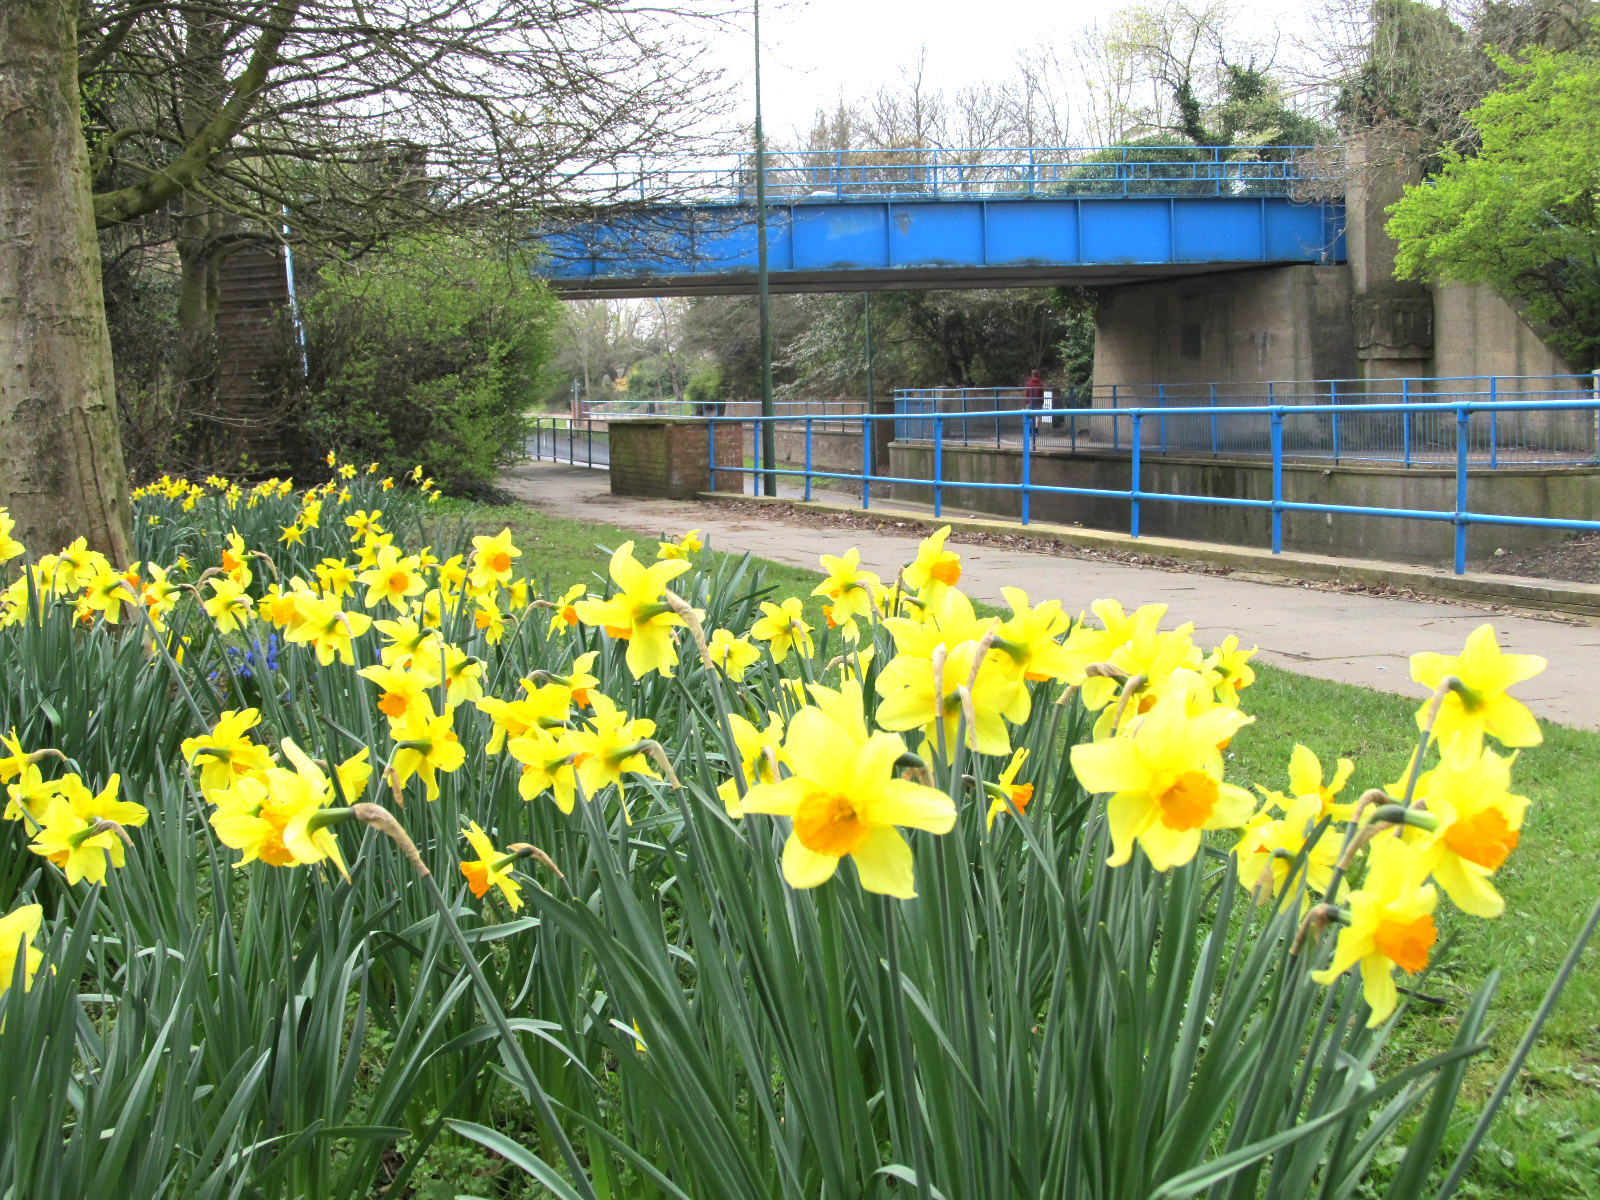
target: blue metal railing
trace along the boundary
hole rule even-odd
[[[815,479],[859,484],[863,510],[870,509],[873,484],[931,488],[933,517],[942,515],[945,488],[1016,493],[1023,525],[1029,524],[1032,497],[1044,495],[1076,496],[1128,501],[1130,535],[1140,537],[1141,505],[1153,501],[1269,511],[1272,553],[1282,553],[1284,514],[1294,512],[1445,522],[1454,525],[1454,568],[1457,575],[1466,572],[1467,531],[1471,525],[1519,526],[1578,532],[1600,532],[1600,521],[1475,512],[1468,505],[1470,429],[1476,417],[1503,426],[1511,419],[1569,414],[1568,420],[1594,434],[1600,417],[1600,400],[1591,395],[1587,399],[1542,402],[1492,401],[1241,406],[1235,405],[1077,410],[1081,421],[1126,423],[1130,473],[1127,489],[1038,484],[1031,475],[1042,422],[1051,419],[1034,409],[1015,409],[927,415],[933,451],[931,477],[915,478],[874,472],[875,421],[906,421],[903,414],[862,414],[848,420],[861,422],[862,467],[858,472],[817,469],[808,430],[803,470],[761,461],[759,436],[750,438],[757,457],[735,474],[739,480],[747,471],[753,480],[803,478],[805,499],[811,499]],[[1412,419],[1437,416],[1454,426],[1454,508],[1417,509],[1292,501],[1284,498],[1285,423],[1385,413]],[[1271,499],[1190,495],[1146,490],[1141,486],[1148,427],[1182,417],[1264,421],[1271,462]],[[1019,441],[1021,476],[1019,483],[944,479],[945,425],[974,420],[1015,420],[1022,432]],[[728,418],[711,420],[711,488],[717,489],[716,439],[737,430],[743,446],[743,426],[777,418]]]
[[[1206,145],[806,151],[776,151],[767,154],[766,193],[769,203],[950,198],[1021,199],[1037,196],[1254,196],[1319,195],[1338,179],[1336,152],[1312,146]],[[577,187],[649,203],[746,204],[755,198],[755,156],[743,153],[730,161],[672,160],[641,162],[636,171],[590,172],[572,181]]]
[[[529,459],[568,463],[575,466],[609,467],[609,434],[606,422],[588,419],[546,415],[531,418],[525,445],[525,454]]]
[[[1286,427],[1283,454],[1290,459],[1430,466],[1451,463],[1457,451],[1457,428],[1447,412],[1419,408],[1418,403],[1521,401],[1539,404],[1600,398],[1600,386],[1592,375],[1569,376],[1420,378],[1409,379],[1289,381],[1246,384],[1116,384],[1050,393],[1038,431],[1058,449],[1126,451],[1131,408],[1156,409],[1154,428],[1143,430],[1142,452],[1148,455],[1253,458],[1272,454],[1270,425],[1263,418],[1228,415],[1229,409],[1284,405],[1303,410],[1318,404],[1353,405],[1327,412],[1320,421],[1293,421]],[[967,444],[1017,444],[1021,420],[1000,410],[1021,410],[1026,402],[1021,388],[896,389],[897,440],[927,440],[931,435],[930,414],[945,414],[944,435]],[[1465,431],[1472,465],[1502,466],[1566,465],[1595,461],[1600,449],[1593,426],[1526,413],[1503,420],[1492,410],[1472,420]],[[1109,421],[1096,421],[1089,409],[1111,413]]]

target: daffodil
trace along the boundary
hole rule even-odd
[[[729,630],[721,628],[714,630],[708,642],[708,651],[712,664],[734,681],[742,681],[746,671],[760,659],[760,650],[746,639],[735,635]]]
[[[647,718],[630,718],[607,696],[596,692],[592,698],[594,710],[587,727],[570,733],[565,742],[568,751],[574,754],[579,780],[587,797],[592,798],[608,784],[616,784],[620,798],[624,795],[624,778],[628,773],[659,779],[646,754],[647,744],[656,729],[654,721]]]
[[[1003,652],[985,648],[981,642],[966,641],[957,645],[939,662],[903,652],[891,661],[878,674],[876,686],[881,699],[875,719],[883,729],[897,731],[921,728],[930,745],[941,745],[939,726],[943,725],[942,742],[946,756],[953,758],[958,742],[957,734],[965,712],[968,719],[965,737],[969,747],[981,754],[1003,755],[1011,749],[1004,717],[1023,685],[1017,665]],[[963,691],[971,701],[970,712],[962,702]]]
[[[460,865],[462,873],[475,897],[482,898],[492,886],[499,889],[511,910],[515,911],[523,907],[520,888],[509,869],[516,860],[514,855],[503,855],[496,849],[486,833],[473,821],[462,833],[478,856],[476,860],[462,861]]]
[[[662,560],[672,559],[683,560],[703,548],[703,542],[699,537],[700,529],[694,529],[689,531],[676,541],[661,541],[658,547],[656,558]]]
[[[252,611],[251,601],[243,586],[232,578],[214,578],[207,581],[215,594],[203,602],[204,611],[214,620],[218,633],[225,634],[236,632],[248,621]]]
[[[1323,769],[1319,759],[1309,748],[1297,743],[1292,749],[1288,771],[1290,792],[1295,798],[1312,797],[1318,804],[1317,819],[1330,816],[1348,820],[1354,806],[1350,804],[1337,804],[1335,798],[1344,788],[1354,770],[1353,761],[1347,758],[1338,759],[1331,779],[1323,784]]]
[[[556,734],[535,725],[508,741],[507,749],[511,756],[524,765],[517,790],[523,799],[531,801],[548,790],[561,813],[570,814],[575,807],[576,791],[576,775],[573,763],[573,753]]]
[[[986,785],[986,790],[990,797],[990,804],[986,814],[986,828],[992,828],[995,818],[1014,809],[1018,813],[1025,811],[1033,796],[1034,784],[1016,784],[1016,777],[1026,762],[1029,755],[1028,749],[1024,747],[1016,750],[1011,759],[994,784]]]
[[[249,553],[240,534],[235,528],[225,537],[225,544],[221,557],[221,565],[228,577],[242,588],[248,587],[254,578],[248,566]]]
[[[480,698],[475,706],[492,720],[494,731],[484,751],[490,755],[499,754],[508,738],[521,737],[534,727],[552,728],[561,725],[570,714],[571,689],[561,685],[547,685],[528,689],[524,698],[507,701],[491,697]]]
[[[239,868],[257,859],[274,866],[310,865],[329,860],[347,880],[348,874],[333,830],[317,820],[336,797],[328,776],[292,739],[284,738],[279,745],[291,768],[273,767],[260,775],[240,779],[232,789],[218,794],[211,822],[222,844],[242,852]],[[369,771],[365,750],[336,769],[341,789],[351,801],[359,797]]]
[[[1239,702],[1239,693],[1254,683],[1255,673],[1248,660],[1257,653],[1258,647],[1242,650],[1237,635],[1230,635],[1206,658],[1204,666],[1217,677],[1216,694],[1218,702],[1236,708]]]
[[[1504,900],[1490,880],[1517,844],[1529,799],[1510,792],[1512,756],[1503,757],[1469,737],[1457,737],[1443,747],[1439,764],[1419,777],[1414,797],[1434,828],[1407,826],[1403,836],[1417,848],[1435,881],[1463,912],[1490,919],[1504,912]]]
[[[314,569],[321,589],[331,598],[341,598],[350,593],[353,589],[357,580],[357,571],[343,559],[325,558]]]
[[[1116,867],[1129,862],[1136,841],[1157,871],[1188,863],[1199,849],[1203,830],[1240,827],[1253,815],[1254,804],[1248,792],[1222,781],[1223,761],[1217,746],[1252,719],[1226,707],[1216,707],[1192,718],[1181,704],[1158,704],[1126,733],[1097,742],[1074,745],[1069,756],[1078,781],[1091,793],[1110,793],[1108,817],[1114,849],[1107,863]]]
[[[1507,689],[1542,672],[1547,664],[1542,656],[1501,653],[1493,625],[1483,624],[1469,634],[1462,654],[1456,658],[1428,651],[1411,655],[1411,679],[1429,689],[1438,689],[1448,677],[1459,681],[1443,698],[1433,729],[1441,744],[1460,734],[1479,740],[1486,734],[1510,748],[1540,745],[1543,737],[1536,720],[1524,705],[1507,694]],[[1417,717],[1419,728],[1424,725],[1428,705],[1424,705]]]
[[[40,822],[51,799],[61,791],[60,780],[45,780],[39,768],[31,763],[26,763],[21,769],[15,781],[7,785],[8,803],[4,811],[4,818],[10,820],[26,820],[36,825]]]
[[[15,528],[15,522],[5,508],[0,507],[0,564],[25,554],[25,547],[21,542],[12,537],[12,533]]]
[[[559,600],[552,605],[554,610],[546,634],[547,639],[558,634],[563,634],[578,624],[579,620],[575,605],[578,600],[583,597],[587,589],[584,584],[578,583],[570,586]]]
[[[687,561],[667,560],[645,567],[633,557],[633,542],[625,542],[614,552],[610,564],[610,576],[620,591],[607,600],[584,599],[573,605],[582,623],[603,628],[610,637],[628,641],[626,664],[636,679],[656,670],[669,677],[678,661],[670,630],[685,623],[663,598],[667,583],[692,567]]]
[[[424,696],[390,732],[397,746],[392,762],[397,784],[401,788],[415,775],[423,780],[427,800],[437,800],[440,794],[437,778],[437,771],[453,772],[465,763],[465,753],[453,728],[454,712],[449,708],[436,717],[430,701]]]
[[[357,581],[369,588],[363,605],[369,609],[386,602],[403,615],[409,610],[408,599],[426,590],[426,582],[418,572],[418,560],[413,556],[401,556],[393,546],[385,546],[379,550],[373,566],[359,575]]]
[[[85,880],[93,884],[105,882],[108,866],[120,868],[125,860],[124,847],[115,830],[99,819],[81,816],[64,796],[56,795],[49,802],[29,847],[30,851],[48,859],[64,871],[69,887]]]
[[[882,584],[877,574],[860,569],[860,551],[853,546],[841,557],[821,554],[820,562],[827,576],[810,594],[823,597],[831,602],[830,619],[836,624],[842,624],[854,618],[871,621],[874,612],[873,603],[874,589]]]
[[[1321,810],[1316,795],[1307,795],[1289,800],[1281,818],[1264,811],[1253,816],[1242,829],[1240,840],[1234,849],[1235,866],[1241,883],[1252,890],[1258,902],[1263,904],[1298,887],[1302,879],[1310,891],[1323,895],[1331,887],[1341,839],[1325,826],[1313,843],[1311,837],[1327,814]],[[1299,870],[1291,877],[1291,869],[1304,852],[1305,857]]]
[[[510,582],[513,569],[513,560],[523,553],[513,543],[510,528],[506,528],[492,537],[476,536],[471,540],[474,548],[472,569],[469,579],[475,588]]]
[[[286,641],[310,644],[315,651],[318,662],[325,667],[336,657],[346,665],[354,665],[353,639],[362,635],[372,626],[372,619],[364,614],[344,611],[336,601],[302,594],[296,598],[295,605],[301,623],[285,633]]]
[[[90,609],[100,612],[107,625],[118,625],[123,604],[138,603],[140,594],[136,576],[130,580],[131,571],[126,573],[115,571],[108,563],[85,583],[83,601]]]
[[[273,765],[268,750],[252,741],[248,733],[260,723],[260,712],[253,707],[241,710],[224,710],[210,733],[185,739],[179,747],[185,763],[199,766],[201,791],[209,800],[216,792],[233,787],[239,778],[264,771]]]
[[[17,963],[21,960],[24,991],[29,988],[43,960],[43,952],[33,946],[32,942],[41,929],[43,912],[42,905],[27,903],[0,918],[0,996],[9,989],[17,972]]]
[[[737,760],[732,769],[741,777],[746,789],[759,783],[776,782],[776,771],[785,725],[777,714],[769,712],[766,728],[759,728],[737,714],[729,714],[728,718],[733,735]],[[740,818],[743,814],[738,780],[731,778],[719,784],[718,793],[730,818]]]
[[[756,640],[768,642],[774,663],[782,663],[792,648],[798,646],[802,654],[812,654],[811,628],[803,619],[803,604],[797,597],[788,597],[779,604],[763,601],[760,606],[763,614],[751,627],[750,636]]]
[[[907,586],[921,595],[931,598],[944,588],[956,586],[961,577],[960,556],[944,548],[946,540],[952,531],[949,525],[942,527],[920,542],[917,555],[913,562],[904,568],[902,576]]]
[[[1340,932],[1333,959],[1327,968],[1312,974],[1317,983],[1330,984],[1352,966],[1359,966],[1365,997],[1370,1009],[1367,1027],[1377,1027],[1394,1012],[1399,994],[1392,973],[1396,966],[1414,975],[1424,970],[1437,935],[1433,915],[1438,900],[1436,888],[1426,882],[1430,867],[1424,855],[1397,837],[1387,834],[1371,843],[1363,887],[1350,893],[1348,923]]]
[[[358,670],[357,674],[375,683],[382,690],[376,705],[392,725],[402,721],[420,704],[426,701],[427,693],[437,682],[436,677],[404,667],[373,665]]]
[[[944,792],[897,777],[896,768],[907,748],[900,737],[885,732],[858,738],[846,736],[840,723],[818,708],[805,707],[789,721],[782,755],[789,774],[781,781],[757,784],[744,795],[743,812],[788,816],[794,822],[781,857],[784,877],[796,889],[816,887],[833,877],[843,857],[851,857],[864,890],[900,898],[912,898],[915,894],[912,849],[896,827],[916,828],[943,835],[953,828],[957,812]]]
[[[382,534],[382,528],[378,523],[383,511],[375,509],[369,513],[365,510],[358,510],[344,519],[345,525],[351,529],[351,539],[368,539]]]

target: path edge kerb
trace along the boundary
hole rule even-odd
[[[1274,555],[1268,550],[1158,537],[1133,538],[1122,533],[1034,522],[1024,526],[1016,522],[951,515],[934,518],[927,513],[877,505],[865,512],[858,507],[821,501],[701,491],[698,498],[709,501],[733,500],[766,505],[784,505],[811,511],[912,522],[931,527],[949,525],[955,531],[1029,537],[1087,549],[1145,554],[1285,579],[1390,587],[1442,598],[1556,612],[1583,618],[1600,619],[1600,585],[1470,572],[1460,576],[1419,566],[1288,552]]]

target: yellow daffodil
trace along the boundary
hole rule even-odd
[[[962,692],[966,691],[972,701],[965,734],[968,747],[982,754],[1003,755],[1011,749],[1004,718],[1023,686],[1017,665],[1002,651],[984,650],[981,642],[961,642],[946,654],[940,667],[933,659],[902,653],[888,663],[878,675],[876,687],[881,699],[875,718],[882,729],[899,731],[920,728],[931,747],[941,745],[939,723],[943,725],[942,743],[947,757],[953,758],[964,711]]]
[[[520,889],[509,868],[516,860],[514,855],[502,855],[495,847],[485,832],[473,821],[462,833],[478,856],[476,860],[460,862],[461,870],[474,897],[482,898],[492,886],[499,889],[511,910],[516,911],[523,906]]]
[[[1074,675],[1075,659],[1057,639],[1071,628],[1071,618],[1062,611],[1059,601],[1050,600],[1033,607],[1026,592],[1017,587],[1003,587],[1002,595],[1012,610],[1012,616],[1000,626],[995,644],[1013,657],[1021,667],[1024,680],[1031,682],[1069,679]]]
[[[344,523],[351,531],[351,539],[370,539],[382,534],[382,528],[378,523],[382,515],[382,510],[375,509],[370,512],[363,510],[359,510],[344,518]]]
[[[843,857],[851,857],[864,890],[905,899],[915,896],[912,851],[897,826],[944,834],[953,828],[957,812],[948,796],[935,789],[897,777],[896,765],[907,750],[900,737],[882,732],[858,739],[844,735],[843,727],[819,708],[805,707],[790,720],[783,746],[783,759],[790,775],[778,782],[756,784],[744,796],[743,811],[788,816],[794,822],[781,858],[784,877],[796,889],[816,887],[833,877]]]
[[[10,820],[26,820],[36,825],[40,822],[51,798],[60,793],[62,783],[58,780],[45,780],[37,766],[29,763],[23,765],[15,781],[7,785],[8,803],[4,811],[4,818]]]
[[[1080,782],[1089,792],[1110,794],[1109,821],[1114,850],[1106,862],[1113,867],[1129,862],[1136,841],[1158,871],[1188,863],[1199,849],[1203,830],[1240,827],[1253,815],[1254,804],[1248,792],[1222,781],[1223,761],[1217,746],[1252,719],[1225,707],[1212,708],[1198,717],[1190,717],[1182,705],[1160,703],[1136,722],[1130,733],[1071,748],[1071,764]]]
[[[225,537],[225,544],[221,557],[221,565],[228,577],[243,588],[249,586],[253,579],[253,575],[248,565],[249,553],[240,534],[235,528]]]
[[[1248,660],[1257,653],[1258,647],[1242,650],[1237,635],[1230,635],[1205,659],[1204,667],[1217,677],[1216,692],[1217,701],[1230,707],[1237,707],[1239,703],[1239,693],[1255,682],[1255,673]]]
[[[324,558],[314,569],[319,585],[328,597],[338,599],[343,597],[352,591],[357,581],[357,571],[342,559]]]
[[[119,625],[122,605],[138,602],[140,594],[139,586],[128,578],[130,573],[117,572],[107,564],[85,583],[83,601],[88,608],[100,613],[107,625]]]
[[[1265,810],[1248,820],[1233,851],[1239,880],[1263,904],[1298,887],[1303,880],[1311,892],[1324,895],[1331,885],[1342,839],[1330,829],[1325,829],[1306,853],[1302,868],[1291,878],[1291,870],[1325,815],[1314,794],[1287,800],[1283,816],[1275,818]]]
[[[435,716],[428,697],[423,697],[411,709],[403,720],[394,724],[390,732],[398,746],[391,761],[398,786],[403,787],[415,775],[423,780],[426,797],[429,801],[437,800],[440,794],[437,778],[437,771],[453,772],[465,763],[465,753],[453,728],[454,710],[447,707],[442,715]]]
[[[1512,757],[1503,757],[1469,737],[1457,737],[1443,747],[1440,763],[1419,778],[1414,798],[1434,828],[1407,826],[1403,835],[1416,847],[1436,883],[1463,912],[1491,919],[1504,913],[1504,900],[1489,880],[1518,843],[1528,798],[1510,793]]]
[[[651,778],[659,778],[645,752],[647,742],[655,733],[655,722],[647,718],[630,718],[607,696],[596,692],[592,697],[593,711],[588,727],[570,733],[565,742],[568,751],[574,755],[579,780],[587,797],[591,799],[608,784],[616,784],[620,798],[624,796],[624,776],[631,773]],[[631,822],[624,800],[624,815]]]
[[[735,636],[730,630],[719,628],[713,632],[708,643],[708,650],[712,663],[735,682],[743,681],[746,670],[760,659],[760,650],[745,638]]]
[[[513,560],[523,553],[513,543],[510,528],[505,528],[494,537],[480,536],[473,537],[473,564],[469,579],[473,586],[481,588],[510,582],[513,570]]]
[[[986,828],[992,828],[995,818],[1001,814],[1011,812],[1014,806],[1017,813],[1024,812],[1033,797],[1034,784],[1016,784],[1015,779],[1029,756],[1028,748],[1018,748],[1007,765],[1001,772],[996,783],[985,786],[991,800],[986,815]]]
[[[821,555],[819,560],[827,576],[810,594],[830,600],[830,621],[841,626],[852,619],[871,620],[874,614],[873,599],[874,589],[882,585],[877,574],[860,569],[860,551],[853,546],[841,557]]]
[[[1437,935],[1433,915],[1437,902],[1437,890],[1426,882],[1429,866],[1423,855],[1396,836],[1384,835],[1371,842],[1364,885],[1348,895],[1349,923],[1340,931],[1333,959],[1327,968],[1312,975],[1318,983],[1331,984],[1350,967],[1359,965],[1365,997],[1371,1011],[1366,1025],[1373,1028],[1387,1019],[1396,1007],[1398,992],[1392,973],[1396,966],[1413,975],[1424,970]]]
[[[1327,783],[1323,784],[1323,769],[1319,759],[1309,748],[1297,743],[1292,749],[1288,771],[1290,794],[1296,798],[1311,797],[1318,803],[1317,819],[1330,816],[1343,820],[1350,817],[1354,804],[1337,804],[1335,798],[1344,788],[1354,770],[1353,761],[1347,758],[1338,759],[1332,776]]]
[[[799,598],[789,596],[779,604],[763,601],[760,606],[764,615],[753,624],[749,636],[758,641],[768,642],[774,663],[783,663],[792,647],[798,647],[801,653],[809,656],[812,652],[811,628],[803,619],[803,604]]]
[[[6,509],[0,506],[0,563],[4,563],[25,553],[24,545],[12,537],[12,533],[15,528],[15,523]]]
[[[762,730],[738,714],[730,714],[728,718],[733,734],[738,761],[732,767],[742,778],[746,789],[756,784],[776,782],[776,768],[784,731],[784,723],[777,714],[768,712],[768,725]],[[744,815],[737,780],[731,778],[719,784],[718,793],[730,818],[738,818]]]
[[[1444,696],[1433,730],[1441,744],[1460,734],[1479,740],[1486,734],[1510,748],[1540,745],[1543,737],[1536,720],[1525,706],[1507,694],[1507,688],[1541,673],[1547,664],[1542,656],[1501,653],[1493,625],[1483,624],[1469,634],[1463,652],[1458,658],[1425,651],[1411,656],[1411,679],[1427,688],[1436,689],[1450,676],[1460,683]],[[1418,713],[1419,729],[1424,722],[1427,704]]]
[[[409,598],[426,590],[426,583],[418,571],[418,560],[413,556],[401,556],[393,546],[384,546],[378,551],[373,566],[359,575],[356,580],[369,588],[363,605],[370,609],[386,601],[403,615],[409,610]]]
[[[576,791],[576,776],[573,764],[573,753],[556,733],[535,725],[507,742],[507,750],[524,768],[517,788],[522,798],[531,801],[549,790],[561,813],[570,814],[575,807]]]
[[[692,529],[676,541],[660,541],[656,557],[661,560],[672,559],[686,559],[703,548],[703,542],[699,537],[700,529]]]
[[[125,860],[124,846],[114,829],[105,826],[100,818],[81,816],[70,801],[60,794],[50,799],[33,839],[28,848],[32,852],[48,859],[64,871],[69,887],[86,880],[92,884],[103,883],[109,866],[120,868]]]
[[[43,953],[31,944],[41,929],[43,910],[40,904],[26,904],[0,918],[0,996],[9,989],[17,972],[17,962],[21,958],[24,990],[28,990],[43,960]]]
[[[404,667],[373,665],[358,670],[357,674],[377,684],[381,691],[377,706],[392,725],[405,719],[420,703],[425,702],[429,689],[437,684],[436,677]]]
[[[215,594],[203,602],[204,609],[213,620],[219,633],[226,634],[236,632],[247,623],[252,612],[252,603],[243,586],[232,578],[213,578],[207,581]]]
[[[636,680],[655,670],[668,677],[679,660],[672,643],[671,629],[685,624],[663,598],[667,583],[692,567],[687,561],[667,560],[645,567],[633,557],[633,542],[626,542],[615,551],[610,562],[610,576],[620,591],[607,600],[584,599],[573,605],[581,622],[603,628],[610,637],[628,641],[626,664]]]
[[[956,586],[961,577],[960,556],[944,548],[946,540],[951,532],[951,526],[944,526],[920,542],[916,559],[901,572],[906,586],[926,598],[933,598],[944,588]]]
[[[546,634],[547,639],[558,634],[563,634],[580,622],[575,605],[578,600],[583,597],[587,589],[584,584],[578,583],[568,588],[559,601],[555,601],[554,608]]]
[[[331,664],[335,656],[346,665],[354,665],[352,639],[363,635],[372,625],[372,619],[364,614],[343,611],[336,601],[300,594],[295,601],[295,608],[301,623],[285,633],[286,641],[309,644],[314,648],[318,662],[324,666]]]

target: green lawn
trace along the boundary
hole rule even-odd
[[[1600,890],[1596,865],[1600,834],[1600,735],[1545,723],[1546,743],[1522,754],[1515,772],[1519,787],[1534,801],[1517,851],[1496,878],[1508,906],[1500,921],[1480,921],[1453,913],[1441,921],[1441,939],[1454,934],[1452,954],[1437,967],[1428,991],[1446,1002],[1438,1007],[1413,1006],[1407,1031],[1394,1042],[1401,1054],[1432,1052],[1448,1044],[1460,1004],[1492,966],[1502,971],[1492,1052],[1473,1067],[1466,1095],[1480,1102],[1492,1087]],[[1463,1194],[1499,1197],[1600,1197],[1600,952],[1591,947],[1502,1114]],[[1414,700],[1262,667],[1244,702],[1257,723],[1234,740],[1230,770],[1239,784],[1283,788],[1289,749],[1297,740],[1314,749],[1328,770],[1341,755],[1357,763],[1347,794],[1351,798],[1398,775],[1415,741]],[[556,519],[521,506],[491,507],[444,502],[440,516],[462,517],[485,533],[512,527],[529,575],[562,586],[579,579],[605,576],[604,548],[635,537],[643,560],[653,557],[653,538],[665,531],[629,532],[615,527]],[[810,593],[817,573],[774,563],[762,563],[763,578],[781,595]],[[820,602],[808,601],[809,621],[820,623]],[[1417,649],[1456,651],[1459,647],[1418,645]],[[1458,1121],[1463,1137],[1470,1117]]]

